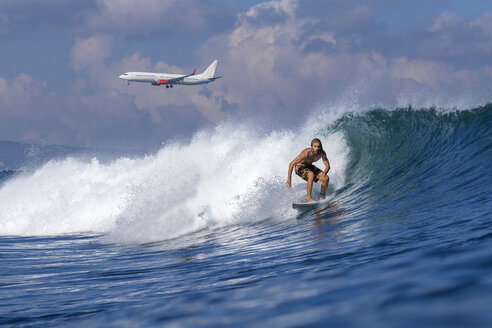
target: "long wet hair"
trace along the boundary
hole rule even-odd
[[[323,148],[322,144],[320,140],[321,139],[315,138],[311,141],[311,148],[315,142],[319,143],[321,150],[324,151]]]

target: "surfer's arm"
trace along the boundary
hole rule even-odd
[[[329,171],[330,169],[330,164],[326,156],[326,153],[322,158],[325,165],[324,175],[325,174],[326,176]]]
[[[289,167],[288,174],[288,178],[286,184],[289,189],[291,186],[292,172],[295,165],[300,163],[301,161],[307,157],[307,152],[303,151],[300,155],[298,155],[295,159],[290,162]]]

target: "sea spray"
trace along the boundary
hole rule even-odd
[[[294,200],[305,197],[305,182],[298,178],[293,178],[293,187],[290,191],[285,186],[288,164],[303,149],[309,146],[315,132],[306,129],[301,133],[286,130],[262,133],[250,126],[225,123],[212,130],[198,132],[188,144],[172,143],[164,146],[156,154],[134,159],[122,158],[102,165],[96,158],[89,162],[73,158],[49,162],[32,173],[20,176],[6,182],[0,190],[0,196],[4,204],[0,209],[0,227],[2,235],[51,235],[89,232],[103,234],[106,241],[119,242],[142,243],[170,238],[211,226],[219,226],[267,219],[295,217],[296,213],[290,206]],[[340,188],[344,183],[344,172],[348,151],[342,133],[335,132],[324,136],[323,142],[332,166],[330,173],[332,188]]]
[[[212,132],[202,132],[196,135],[189,145],[170,145],[160,150],[156,157],[157,167],[153,179],[142,179],[131,199],[130,205],[119,217],[117,225],[108,238],[121,242],[138,242],[164,239],[211,226],[217,226],[262,220],[268,218],[278,218],[293,217],[296,213],[291,207],[292,201],[300,197],[305,197],[305,183],[300,179],[296,179],[292,190],[288,190],[285,186],[288,164],[301,150],[309,145],[310,139],[304,138],[305,143],[301,146],[295,133],[286,131],[260,135],[253,130],[242,127],[222,125]],[[333,161],[344,164],[343,139],[336,133],[331,140],[343,144],[336,147],[330,147],[329,156],[333,153]],[[338,183],[342,183],[343,167],[338,167],[334,172]]]

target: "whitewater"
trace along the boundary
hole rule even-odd
[[[0,197],[6,201],[0,212],[1,230],[6,235],[51,235],[69,233],[106,233],[111,235],[115,241],[140,243],[161,240],[199,230],[209,226],[261,220],[274,217],[294,216],[295,212],[290,205],[297,196],[285,188],[288,164],[299,150],[309,147],[310,136],[288,132],[275,132],[263,135],[246,126],[221,125],[212,131],[200,132],[187,144],[174,143],[165,146],[155,154],[140,158],[121,158],[103,165],[95,157],[89,162],[70,157],[63,160],[49,162],[32,173],[23,174],[8,182],[0,191]],[[341,185],[343,181],[343,172],[347,150],[342,134],[333,134],[326,139],[328,156],[335,162],[341,164],[332,169],[332,183]],[[297,181],[297,185],[302,185],[302,181]]]
[[[458,111],[432,108],[367,109],[358,111],[325,109],[317,111],[297,128],[269,131],[253,123],[228,122],[196,133],[189,141],[171,141],[152,154],[104,159],[74,154],[48,160],[34,167],[17,167],[0,175],[0,292],[4,301],[0,306],[0,324],[31,326],[61,325],[80,326],[317,326],[321,325],[354,326],[489,326],[492,322],[488,309],[492,296],[492,104]],[[291,204],[306,197],[306,183],[294,175],[292,189],[285,188],[289,162],[316,137],[321,139],[331,165],[327,205],[300,213]],[[320,192],[316,183],[313,194]]]

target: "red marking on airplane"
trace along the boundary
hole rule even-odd
[[[154,85],[158,86],[161,85],[169,83],[167,82],[169,81],[164,79],[160,79],[156,82],[151,84]]]

